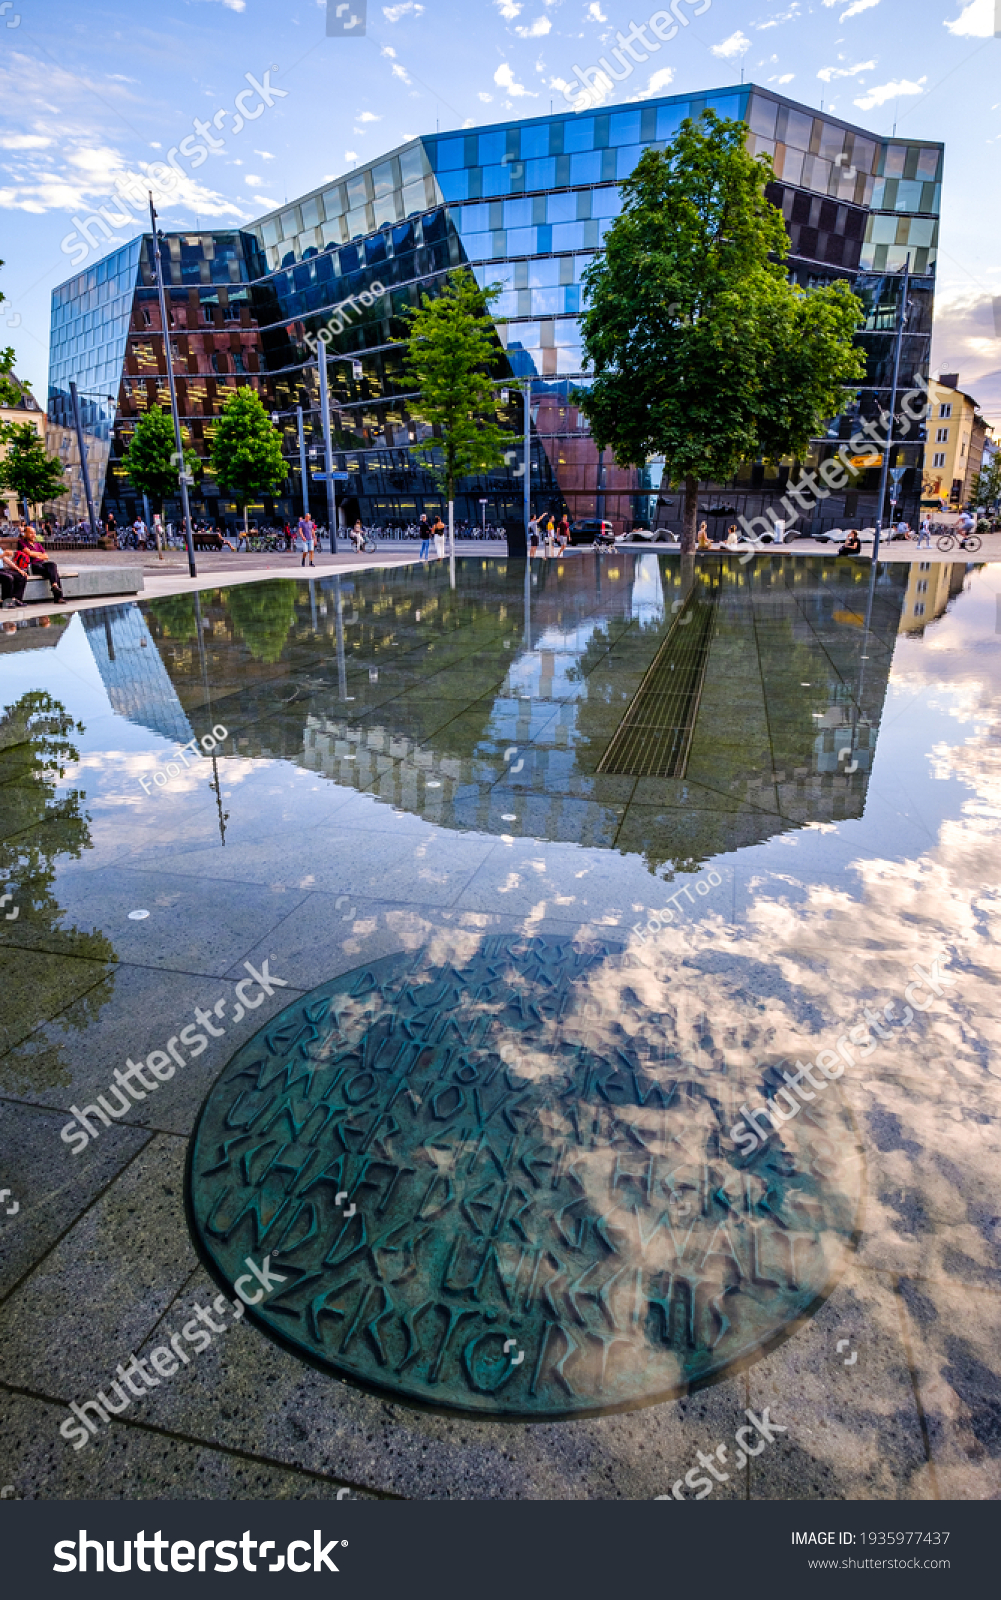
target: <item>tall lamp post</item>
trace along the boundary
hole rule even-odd
[[[81,475],[85,492],[91,536],[97,543],[97,530],[90,479],[84,440],[77,387],[75,381],[70,380],[69,387],[80,460]]]
[[[908,294],[910,271],[910,254],[908,253],[903,271],[901,295],[898,309],[893,368],[889,412],[881,471],[879,495],[872,560],[873,574],[878,559],[884,507],[886,498],[898,387],[903,335],[908,313]]]
[[[189,572],[190,577],[197,576],[194,552],[190,511],[187,490],[190,479],[184,460],[181,432],[172,363],[172,356],[159,247],[159,238],[156,226],[157,213],[154,208],[152,192],[149,192],[149,199],[153,255],[164,345],[164,353],[167,372],[177,458],[180,464],[179,479]]]

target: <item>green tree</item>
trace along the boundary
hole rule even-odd
[[[255,390],[248,386],[240,386],[228,399],[214,428],[211,450],[211,471],[221,490],[234,498],[243,509],[245,534],[247,530],[247,501],[259,495],[279,489],[289,473],[281,451],[281,436],[272,424]]]
[[[63,466],[60,460],[46,453],[43,441],[30,423],[0,423],[0,442],[7,444],[7,451],[0,465],[0,484],[14,492],[27,508],[29,502],[37,507],[40,503],[52,499],[58,491],[63,474]]]
[[[617,465],[640,466],[653,454],[665,457],[665,480],[685,485],[683,551],[694,549],[699,481],[726,482],[746,460],[803,454],[809,442],[851,398],[865,371],[863,354],[851,342],[863,310],[844,282],[807,292],[789,282],[784,264],[789,242],[781,212],[763,194],[774,173],[767,156],[751,157],[745,146],[746,126],[706,112],[696,124],[688,118],[665,150],[648,149],[622,186],[623,208],[605,239],[605,251],[584,274],[589,306],[582,320],[583,343],[594,372],[593,386],[578,396],[599,448],[613,447]]]
[[[430,426],[440,428],[442,437],[417,446],[415,453],[423,455],[440,480],[448,501],[450,536],[454,537],[454,491],[456,481],[475,472],[488,471],[502,462],[509,438],[496,423],[498,405],[493,374],[501,353],[489,307],[500,292],[499,284],[481,290],[468,268],[450,272],[443,292],[404,312],[409,324],[404,364],[405,377],[420,391],[418,400],[410,403],[411,415]],[[439,467],[432,459],[439,451],[444,463]]]
[[[147,495],[162,512],[165,496],[179,492],[179,466],[172,418],[161,408],[155,407],[139,420],[123,458],[123,463],[131,482],[138,492]],[[184,451],[184,467],[196,477],[201,472],[201,463],[191,444],[190,431],[182,426],[182,444]]]
[[[978,473],[972,488],[970,502],[972,506],[996,511],[1001,503],[1001,452],[995,454],[989,466]]]
[[[275,664],[281,657],[290,631],[295,621],[297,586],[285,580],[242,584],[222,592],[221,599],[228,612],[235,634],[246,646],[252,658],[267,664]]]

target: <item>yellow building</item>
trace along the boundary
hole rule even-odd
[[[950,599],[962,591],[966,573],[966,564],[925,560],[911,563],[907,586],[897,631],[904,634],[921,633],[927,625],[945,612]]]
[[[958,374],[943,374],[939,379],[929,381],[929,409],[922,481],[922,502],[930,507],[958,509],[967,504],[974,480],[980,470],[987,428],[974,398],[958,388]]]
[[[28,389],[19,384],[22,399],[15,405],[0,405],[0,423],[30,424],[44,442],[46,435],[46,415]],[[23,508],[18,507],[13,491],[0,488],[0,520],[8,519],[17,520],[23,513]],[[0,442],[0,459],[6,454],[6,446]],[[14,384],[19,380],[10,375]]]

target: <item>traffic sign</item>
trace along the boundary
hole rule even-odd
[[[334,471],[329,473],[314,471],[310,476],[315,480],[322,481],[345,482],[350,478],[348,472]]]

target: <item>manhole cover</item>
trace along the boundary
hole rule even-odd
[[[190,1213],[204,1257],[229,1292],[253,1262],[280,1276],[248,1313],[263,1330],[339,1376],[436,1408],[535,1418],[581,1415],[650,1403],[712,1379],[765,1350],[812,1312],[836,1279],[856,1235],[862,1180],[861,1157],[852,1123],[832,1083],[747,1156],[728,1137],[743,1111],[767,1105],[779,1074],[735,1065],[725,1052],[689,1049],[672,1006],[653,1013],[632,989],[633,962],[619,950],[545,938],[486,938],[471,957],[433,966],[426,951],[385,958],[332,981],[293,1003],[237,1053],[206,1098],[188,1156]]]

